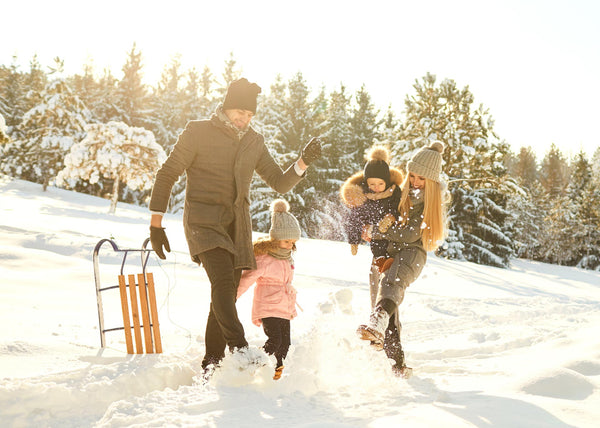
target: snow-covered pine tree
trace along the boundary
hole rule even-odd
[[[196,69],[189,70],[187,74],[187,83],[184,89],[185,98],[184,114],[187,120],[206,119],[210,117],[214,112],[220,100],[216,100],[213,93],[213,84],[212,73],[207,65],[200,76]]]
[[[241,71],[237,67],[237,62],[234,57],[233,52],[230,52],[229,58],[225,62],[224,66],[224,70],[222,74],[222,82],[215,88],[216,96],[219,101],[219,103],[223,101],[228,88],[231,82],[240,78],[241,76]]]
[[[3,119],[4,125],[7,129],[4,129],[5,134],[8,134],[8,129],[9,123],[8,118],[14,114],[15,109],[18,108],[18,101],[19,97],[22,97],[22,92],[15,89],[20,87],[20,82],[21,78],[20,74],[4,66],[0,66],[0,115]],[[8,135],[5,136],[8,140]]]
[[[542,197],[542,203],[546,210],[546,216],[544,219],[544,226],[540,234],[539,259],[544,262],[562,265],[573,265],[573,261],[577,254],[576,249],[577,247],[575,239],[574,230],[579,227],[576,212],[576,203],[565,194],[554,196],[547,193]]]
[[[26,109],[26,96],[28,91],[25,85],[25,75],[18,71],[16,64],[16,57],[13,57],[13,64],[8,68],[2,66],[0,76],[0,108],[0,112],[3,116],[6,124],[5,134],[11,137],[12,141],[9,145],[7,139],[0,149],[0,173],[18,176],[22,170],[21,164],[24,160],[20,144],[15,144],[14,141],[19,135],[17,126],[21,121]]]
[[[119,100],[118,91],[118,79],[114,77],[109,69],[105,69],[101,77],[99,77],[96,91],[91,100],[88,101],[90,110],[91,110],[96,123],[107,123],[111,121],[120,121],[122,117],[118,104]]]
[[[573,250],[575,246],[573,231],[577,226],[576,204],[566,193],[568,183],[569,167],[567,161],[555,144],[551,144],[550,148],[542,160],[539,173],[540,181],[543,191],[538,202],[545,214],[544,225],[539,236],[540,242],[538,256],[539,260],[553,264],[570,265],[575,257]]]
[[[142,80],[142,55],[134,43],[132,48],[129,52],[126,62],[122,69],[124,74],[122,78],[118,83],[116,94],[116,100],[115,105],[118,111],[116,116],[113,120],[119,120],[130,126],[139,127],[141,126],[149,128],[147,122],[149,117],[148,106],[148,91],[146,86]]]
[[[344,229],[343,224],[345,209],[339,198],[339,190],[344,181],[358,169],[355,159],[362,157],[364,162],[364,153],[353,147],[353,134],[351,122],[352,117],[351,104],[351,97],[347,95],[345,86],[341,84],[339,90],[331,92],[325,113],[324,122],[320,125],[323,142],[323,156],[316,164],[314,174],[315,178],[310,180],[314,187],[301,194],[305,198],[306,216],[306,221],[310,236],[317,237],[322,239],[339,240],[344,239]]]
[[[149,97],[150,113],[149,117],[146,121],[149,127],[148,129],[155,135],[156,142],[166,149],[170,148],[175,142],[178,136],[184,128],[188,120],[184,112],[186,104],[185,95],[182,87],[183,76],[181,70],[181,63],[180,56],[176,56],[172,58],[171,62],[163,71],[160,80],[154,93]]]
[[[270,153],[278,164],[284,169],[295,160],[294,155],[290,154],[282,139],[282,128],[279,124],[283,116],[283,108],[286,98],[287,85],[282,80],[279,74],[271,86],[268,94],[263,91],[258,98],[257,114],[252,122],[252,126],[263,135]],[[268,232],[270,225],[270,216],[269,207],[272,200],[277,198],[278,194],[267,185],[258,175],[254,174],[251,184],[250,191],[251,204],[250,209],[253,230],[264,233]],[[296,202],[292,191],[285,195],[285,199],[289,202]]]
[[[398,139],[398,128],[399,124],[391,105],[390,105],[386,111],[382,120],[379,126],[380,129],[379,134],[379,139],[381,143],[389,146],[392,151],[395,146]],[[399,156],[395,156],[396,160]]]
[[[2,147],[9,142],[9,138],[6,132],[8,128],[7,129],[6,123],[2,114],[0,114],[0,155],[2,152]]]
[[[110,122],[106,124],[89,124],[85,126],[86,137],[79,142],[73,145],[69,153],[65,158],[65,168],[57,175],[57,184],[64,186],[73,186],[78,179],[87,180],[91,183],[97,182],[101,177],[112,180],[113,184],[111,199],[110,214],[115,212],[119,196],[120,183],[126,184],[130,189],[139,190],[148,190],[152,187],[156,170],[166,159],[165,151],[155,140],[154,135],[149,131],[140,127],[131,127],[122,122]]]
[[[584,152],[580,151],[577,155],[571,167],[571,175],[567,189],[567,196],[575,203],[575,213],[577,220],[575,229],[572,231],[575,248],[573,248],[574,258],[571,262],[581,268],[594,269],[600,267],[600,191],[593,181],[592,168]]]
[[[62,61],[56,57],[56,78],[49,82],[39,96],[40,102],[25,114],[19,126],[20,139],[9,144],[14,146],[9,152],[14,156],[10,166],[12,175],[42,184],[44,191],[63,167],[64,157],[74,143],[82,138],[85,124],[91,120],[91,114],[84,104],[72,91],[66,80],[62,76]]]
[[[351,108],[351,117],[350,121],[352,133],[352,139],[350,143],[355,157],[352,163],[355,168],[360,169],[363,165],[365,161],[365,153],[375,142],[381,140],[381,135],[378,131],[379,126],[383,121],[378,119],[379,112],[372,103],[371,97],[364,85],[355,94],[356,105]]]
[[[531,147],[522,147],[517,156],[513,157],[509,170],[511,177],[515,178],[521,189],[511,194],[508,203],[508,210],[511,214],[509,221],[513,236],[513,246],[518,257],[530,259],[537,259],[540,245],[540,236],[546,214],[540,202],[544,192],[539,180],[536,154]]]
[[[39,104],[40,100],[40,95],[48,83],[48,78],[42,69],[41,65],[38,60],[35,54],[30,62],[30,71],[24,75],[23,86],[26,90],[23,108],[23,112],[27,112]],[[19,134],[15,135],[12,135],[13,139],[21,138]]]
[[[518,155],[516,161],[510,170],[510,175],[518,180],[519,184],[523,187],[530,188],[538,181],[538,168],[536,154],[530,146],[528,147],[521,147]]]
[[[568,165],[566,160],[561,152],[553,142],[550,148],[543,159],[540,168],[540,181],[546,192],[550,197],[550,198],[562,196],[564,194],[568,181]]]
[[[504,160],[509,151],[506,143],[499,141],[493,130],[493,120],[483,106],[472,109],[474,98],[468,88],[458,89],[454,80],[446,79],[436,86],[436,76],[428,73],[421,82],[417,81],[413,84],[417,94],[406,96],[406,118],[399,128],[399,140],[392,149],[392,163],[404,165],[417,150],[435,140],[440,140],[445,144],[443,169],[449,180],[449,188],[452,195],[452,204],[449,217],[449,227],[450,231],[446,245],[439,252],[446,257],[465,258],[471,261],[505,267],[513,253],[506,206],[508,200],[506,196],[516,189],[516,185],[506,175]]]

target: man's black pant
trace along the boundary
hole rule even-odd
[[[200,254],[196,257],[205,268],[211,284],[211,304],[206,327],[205,340],[206,351],[202,363],[203,369],[210,364],[218,364],[224,357],[225,347],[229,345],[229,349],[244,347],[248,345],[245,338],[243,326],[239,320],[236,307],[236,297],[242,269],[234,269],[233,260],[233,254],[222,248],[215,248]]]
[[[278,367],[283,365],[283,360],[287,355],[291,343],[290,332],[290,320],[276,317],[268,317],[262,319],[263,329],[268,338],[264,346],[264,349],[267,354],[276,356],[277,362]]]

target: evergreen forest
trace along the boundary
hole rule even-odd
[[[342,83],[332,92],[310,87],[300,72],[289,78],[278,76],[274,82],[256,82],[263,88],[252,126],[263,135],[272,155],[284,169],[297,159],[301,149],[313,135],[323,138],[323,156],[310,167],[306,178],[284,197],[301,223],[305,237],[345,241],[344,220],[348,209],[340,202],[339,188],[347,178],[364,167],[366,151],[374,144],[388,145],[392,155],[391,165],[403,169],[416,150],[438,139],[445,144],[443,168],[451,200],[448,212],[449,236],[437,252],[437,256],[506,268],[514,257],[600,271],[600,146],[590,157],[582,151],[569,159],[550,141],[547,153],[535,153],[531,147],[523,147],[515,154],[506,141],[494,131],[493,115],[482,105],[476,105],[468,86],[460,87],[451,79],[439,80],[434,73],[415,77],[412,93],[406,93],[402,112],[374,104],[366,86],[351,94]],[[134,44],[128,54],[120,76],[115,77],[108,70],[97,76],[91,66],[84,66],[80,74],[65,76],[62,59],[43,67],[34,56],[26,71],[13,64],[0,66],[0,174],[49,186],[57,186],[110,199],[112,212],[120,201],[147,207],[154,174],[169,153],[188,120],[209,118],[222,101],[229,83],[244,75],[232,55],[224,62],[222,70],[183,70],[178,56],[165,66],[160,80],[154,87],[143,83],[143,56]],[[278,195],[256,175],[251,188],[253,230],[267,233],[270,221],[269,205]],[[182,210],[186,183],[184,176],[173,188],[169,209],[173,214]]]

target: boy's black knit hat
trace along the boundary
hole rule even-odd
[[[376,146],[371,149],[367,155],[368,160],[365,165],[363,171],[365,182],[369,178],[378,178],[384,180],[386,184],[386,188],[390,186],[391,182],[390,173],[388,162],[389,156],[389,152],[385,147]]]
[[[237,109],[251,111],[252,113],[256,113],[257,103],[257,97],[260,92],[261,94],[261,88],[255,83],[251,83],[245,78],[241,78],[230,83],[222,106],[223,110],[232,109]]]

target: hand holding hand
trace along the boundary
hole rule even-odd
[[[163,251],[163,247],[168,252],[170,252],[170,245],[163,227],[158,227],[150,226],[150,238],[151,244],[153,249],[160,259],[167,259]]]
[[[391,226],[396,220],[396,218],[390,213],[389,213],[382,219],[381,219],[378,225],[378,228],[381,233],[385,233]]]
[[[312,137],[306,145],[301,152],[301,158],[304,163],[308,166],[309,165],[321,157],[321,140],[317,137]]]
[[[358,244],[351,244],[351,253],[354,257],[357,253],[358,249]]]

